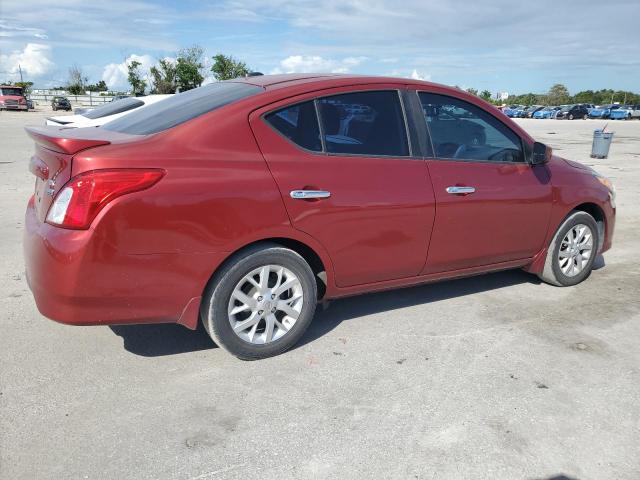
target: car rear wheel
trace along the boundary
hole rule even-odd
[[[201,308],[201,318],[207,331],[215,343],[240,359],[251,360],[265,358],[283,353],[298,342],[311,322],[315,312],[317,301],[317,286],[313,272],[307,262],[296,252],[276,244],[269,243],[254,247],[233,258],[215,275],[204,296]]]
[[[568,118],[569,120],[573,120],[574,118],[573,114],[569,114]]]
[[[588,115],[586,114],[585,115],[584,113],[583,118],[585,121],[588,117]]]
[[[592,216],[584,212],[576,211],[568,216],[558,229],[551,242],[548,249],[543,272],[539,277],[544,281],[555,286],[571,286],[580,283],[590,275],[597,252],[599,241],[597,224]]]

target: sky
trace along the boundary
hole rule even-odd
[[[245,0],[195,1],[111,0],[100,2],[81,0],[0,0],[0,80],[19,80],[18,63],[25,78],[41,88],[66,84],[69,66],[78,64],[91,83],[103,80],[113,89],[126,89],[126,63],[133,59],[140,61],[145,71],[161,58],[174,58],[178,49],[196,44],[204,48],[208,59],[219,52],[245,61],[252,70],[268,73],[303,72],[328,72],[369,74],[418,78],[465,88],[515,93],[544,92],[554,83],[564,83],[572,93],[586,89],[613,88],[640,92],[640,0],[473,0],[297,0]]]

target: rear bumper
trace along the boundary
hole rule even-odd
[[[157,254],[129,255],[120,252],[92,230],[68,230],[52,226],[37,220],[35,210],[30,203],[26,211],[24,242],[24,256],[27,280],[39,310],[44,316],[61,323],[77,325],[93,325],[147,323],[181,323],[192,328],[196,326],[199,301],[210,275],[224,258],[224,254]]]

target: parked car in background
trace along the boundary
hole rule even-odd
[[[98,107],[78,107],[80,108],[75,108],[73,111],[75,115],[82,115]]]
[[[594,108],[588,114],[589,118],[598,118],[605,119],[610,118],[611,111],[618,109],[621,105],[602,105]]]
[[[634,118],[640,118],[640,105],[625,105],[610,111],[610,119],[619,119],[630,120]]]
[[[588,112],[587,108],[582,105],[570,105],[564,107],[556,112],[555,119],[566,119],[570,120],[579,119],[588,119]]]
[[[552,106],[548,106],[539,110],[534,113],[532,118],[539,119],[547,119],[554,118],[554,117],[556,113],[562,107]]]
[[[523,109],[525,107],[523,107],[519,105],[511,105],[503,109],[503,113],[509,117],[509,118],[513,118],[517,117],[517,113]]]
[[[173,95],[150,95],[142,97],[128,97],[107,103],[106,104],[79,115],[75,115],[55,117],[50,117],[46,119],[46,124],[69,127],[81,127],[100,126],[128,114],[137,109],[148,106],[172,96]]]
[[[52,109],[54,111],[60,110],[71,111],[72,108],[71,103],[66,97],[62,96],[54,96],[51,103]]]
[[[523,117],[530,118],[532,118],[534,113],[544,108],[543,106],[535,105],[528,107],[524,112],[524,113]]]
[[[26,278],[42,314],[66,324],[91,325],[175,322],[194,329],[201,323],[217,344],[242,359],[257,359],[279,354],[297,344],[314,317],[317,301],[512,268],[522,268],[557,286],[574,286],[589,277],[596,256],[611,248],[615,219],[615,194],[611,182],[583,164],[560,158],[480,98],[455,88],[416,80],[348,75],[298,74],[253,77],[209,84],[136,110],[99,128],[71,129],[47,127],[26,128],[36,145],[29,169],[36,177],[35,192],[27,204],[24,243]],[[480,140],[468,123],[474,123],[484,134]],[[579,302],[588,289],[573,293]]]
[[[27,101],[24,95],[24,90],[20,87],[8,85],[0,85],[0,110],[13,110],[28,111]]]

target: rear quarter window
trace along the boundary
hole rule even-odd
[[[265,120],[269,124],[281,134],[295,144],[305,149],[318,152],[322,152],[322,146],[314,101],[308,101],[306,102],[290,106],[265,115]]]
[[[264,91],[263,87],[237,82],[218,82],[177,94],[167,99],[158,102],[124,116],[106,124],[102,128],[113,131],[136,135],[146,135],[156,133],[176,126],[201,115],[242,99]]]

